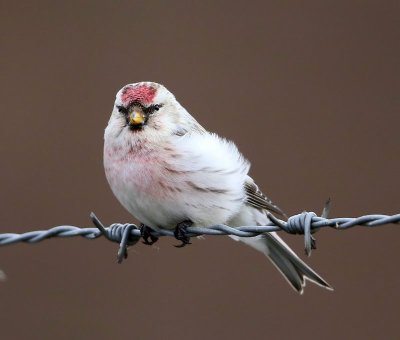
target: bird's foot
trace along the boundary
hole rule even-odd
[[[142,223],[140,226],[140,230],[141,236],[143,239],[142,243],[143,243],[147,245],[152,245],[158,241],[158,237],[152,235],[151,233],[152,229]]]
[[[174,231],[174,235],[176,239],[182,242],[180,245],[175,245],[175,247],[180,248],[181,248],[189,244],[191,244],[189,235],[188,237],[187,235],[187,231],[186,229],[191,226],[192,226],[193,222],[190,220],[185,220],[185,221],[178,223]]]

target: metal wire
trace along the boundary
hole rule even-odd
[[[356,218],[337,218],[327,219],[329,208],[327,204],[321,217],[312,212],[305,212],[289,217],[287,221],[277,219],[273,214],[268,214],[269,218],[271,222],[264,226],[244,226],[235,228],[224,225],[215,225],[207,227],[188,227],[186,230],[188,237],[204,235],[233,235],[241,237],[253,237],[267,232],[282,231],[292,234],[304,234],[305,251],[308,256],[311,254],[311,250],[315,248],[315,239],[311,234],[324,227],[330,227],[339,230],[345,230],[355,226],[374,227],[391,223],[400,224],[400,214],[392,215],[367,215]],[[0,234],[0,246],[13,244],[21,242],[30,243],[36,243],[48,238],[57,237],[71,237],[80,236],[89,239],[95,239],[101,236],[106,237],[109,241],[120,243],[117,259],[119,263],[128,256],[127,247],[134,244],[139,241],[142,236],[141,231],[136,225],[116,223],[112,224],[108,227],[104,226],[94,213],[91,213],[90,217],[96,228],[82,228],[67,225],[63,226],[59,226],[46,230],[33,231],[21,234],[11,233]],[[159,229],[151,231],[151,235],[157,238],[163,236],[174,236],[174,230]]]

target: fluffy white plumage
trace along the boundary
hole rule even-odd
[[[266,210],[281,213],[280,209],[264,196],[248,175],[250,164],[240,153],[233,143],[205,130],[176,100],[174,96],[162,85],[150,82],[125,85],[117,94],[115,104],[107,127],[105,131],[104,162],[106,176],[113,192],[124,207],[141,222],[153,229],[161,228],[174,229],[181,221],[190,220],[196,226],[207,226],[217,224],[226,224],[231,226],[254,225],[264,225],[268,221]],[[293,252],[274,232],[253,238],[233,238],[244,242],[267,255],[292,286],[302,294],[305,278],[329,289],[329,284],[297,257]]]

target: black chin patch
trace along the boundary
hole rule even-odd
[[[129,129],[132,131],[138,131],[143,129],[145,125],[146,124],[138,124],[134,125],[128,124]]]

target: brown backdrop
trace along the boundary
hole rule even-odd
[[[22,232],[65,224],[89,226],[88,213],[93,210],[107,223],[134,221],[113,196],[104,177],[102,165],[102,137],[117,90],[126,83],[148,80],[164,83],[199,121],[211,130],[234,140],[252,163],[251,173],[264,191],[290,215],[305,210],[320,212],[326,197],[333,197],[332,216],[355,216],[371,213],[399,214],[399,111],[400,10],[398,1],[279,1],[262,2],[204,1],[190,4],[183,1],[124,1],[0,3],[1,66],[0,185],[1,213],[0,232]],[[304,296],[297,296],[263,256],[224,237],[210,237],[182,250],[171,247],[176,241],[161,239],[159,250],[141,245],[131,249],[129,260],[121,265],[115,264],[116,246],[103,240],[55,239],[35,245],[17,245],[0,248],[0,266],[10,278],[0,286],[0,330],[2,339],[108,339],[112,338],[157,339],[263,339],[292,338],[399,339],[400,228],[393,225],[371,230],[359,228],[344,232],[325,230],[317,234],[319,248],[308,261],[336,288],[333,293],[309,284]],[[285,237],[298,253],[303,254],[302,237]]]

